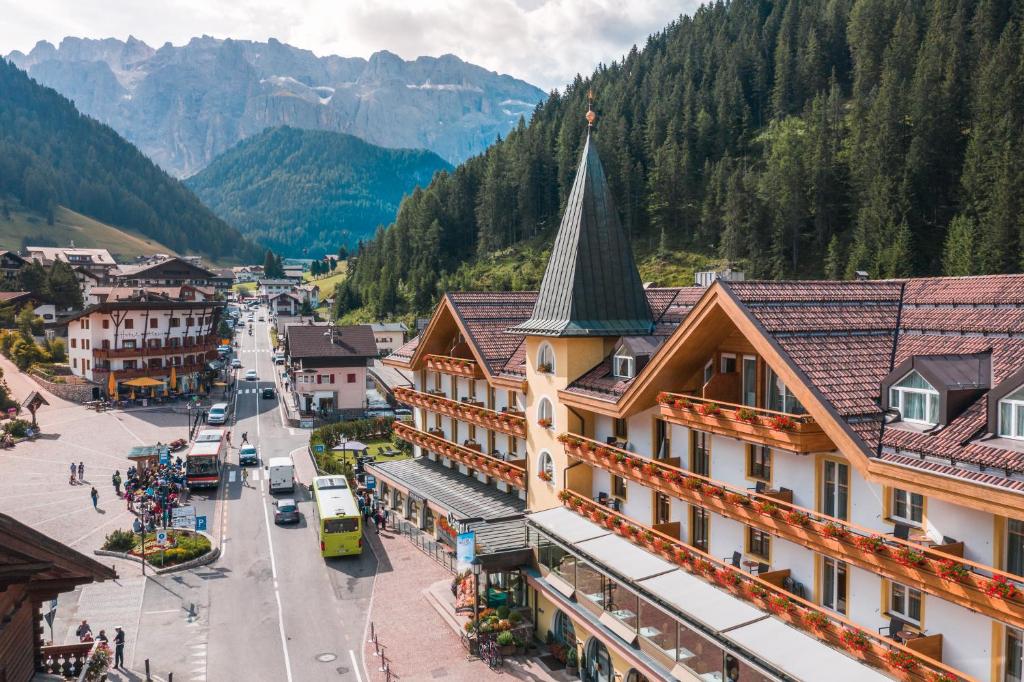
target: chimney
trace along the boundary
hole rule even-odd
[[[870,278],[868,272],[863,270],[859,270],[855,272],[855,281],[866,281]]]

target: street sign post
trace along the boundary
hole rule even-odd
[[[53,643],[53,624],[58,603],[58,599],[54,598],[49,602],[49,610],[44,614],[44,618],[50,630],[50,642]]]
[[[204,515],[202,516],[195,517],[195,531],[205,531],[207,528],[207,517]]]
[[[320,454],[324,453],[325,449],[325,448],[324,444],[319,444],[319,443],[314,445],[314,451],[319,454]]]
[[[158,530],[156,533],[156,542],[161,546],[166,544],[168,540],[168,534],[166,530]]]

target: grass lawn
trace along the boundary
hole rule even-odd
[[[388,457],[383,457],[379,456],[379,452],[383,449],[398,449],[393,441],[386,439],[377,439],[364,442],[368,447],[367,453],[374,456],[374,461],[398,461],[411,458],[411,454],[403,452],[397,455]],[[343,453],[340,451],[331,451],[335,458],[340,463],[347,461],[351,466],[355,464],[353,452],[347,451]]]
[[[253,294],[256,290],[257,284],[254,282],[244,282],[232,285],[231,290],[236,293],[243,293],[248,296]]]

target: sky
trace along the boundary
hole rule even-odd
[[[0,0],[0,54],[30,50],[39,39],[56,44],[65,36],[126,39],[130,34],[156,48],[167,42],[180,46],[196,35],[264,41],[271,37],[318,54],[365,57],[384,48],[406,59],[450,53],[492,70],[522,78],[546,90],[563,87],[578,73],[588,75],[598,63],[617,60],[635,44],[643,46],[648,35],[663,28],[682,13],[692,14],[700,0],[157,0]]]

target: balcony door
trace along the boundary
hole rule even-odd
[[[742,404],[752,407],[756,407],[757,401],[757,360],[755,356],[744,356],[742,362],[742,391],[741,400]]]
[[[1024,631],[1007,626],[1006,631],[1005,652],[1004,656],[1005,666],[1002,682],[1022,682],[1024,678]]]
[[[690,544],[694,547],[704,552],[708,552],[709,530],[709,512],[701,507],[695,506],[691,506],[690,521]]]
[[[847,614],[847,563],[832,558],[822,556],[822,564],[821,605],[843,615]]]
[[[1013,519],[1007,519],[1007,525],[1006,550],[1005,565],[1004,570],[1015,575],[1024,576],[1024,522]]]
[[[822,513],[844,520],[848,520],[849,494],[849,468],[847,464],[831,460],[823,460],[821,479],[822,484],[820,509]]]

